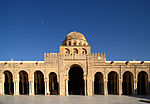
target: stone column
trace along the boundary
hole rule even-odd
[[[34,95],[34,79],[29,79],[29,95]]]
[[[0,79],[0,95],[4,95],[4,90],[3,89],[4,83],[3,79]]]
[[[5,76],[6,75],[2,74],[1,85],[2,95],[4,95],[4,86],[5,80]]]
[[[49,91],[49,79],[47,79],[47,94],[49,95],[50,94]]]
[[[108,80],[106,79],[104,79],[104,95],[107,96],[108,94],[108,88],[107,84]]]
[[[14,79],[13,83],[14,81],[14,95],[19,95],[19,79]]]
[[[66,94],[64,95],[68,96],[68,76],[65,80],[65,89],[66,91],[65,90]]]
[[[148,79],[148,95],[150,95],[150,79]]]
[[[137,84],[138,80],[136,79],[134,79],[134,95],[137,95]]]
[[[122,95],[122,79],[119,79],[119,95]]]
[[[49,86],[48,88],[49,82],[47,78],[46,77],[44,81],[45,83],[45,95],[49,95]]]
[[[89,96],[93,96],[93,91],[94,87],[93,89],[94,84],[93,86],[93,81],[91,77],[90,79],[88,75],[87,80],[87,95]]]
[[[2,95],[2,83],[0,81],[0,95]]]
[[[84,75],[84,84],[85,96],[87,95],[87,77],[88,76]]]
[[[44,81],[45,85],[45,95],[47,95],[47,81]]]

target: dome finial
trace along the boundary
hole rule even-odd
[[[75,32],[77,32],[76,28],[74,31]]]

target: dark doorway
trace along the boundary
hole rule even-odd
[[[104,93],[104,85],[103,74],[101,72],[97,72],[95,75],[94,86],[94,94],[101,95],[105,94]]]
[[[50,95],[58,95],[58,86],[57,77],[56,73],[52,72],[49,74],[49,87]]]
[[[69,78],[68,85],[69,95],[84,95],[84,82],[83,75],[83,71],[81,67],[77,65],[73,65],[75,66],[72,66],[69,72]]]
[[[119,93],[119,80],[118,75],[115,71],[111,71],[108,75],[108,94],[118,95]]]
[[[44,95],[45,94],[45,90],[44,81],[44,76],[42,72],[40,71],[36,71],[34,74],[34,90],[35,88],[34,92],[35,90],[35,95],[41,95],[39,94]]]
[[[19,91],[20,95],[28,95],[29,93],[29,88],[28,75],[25,71],[20,71],[19,74],[19,79],[20,77],[19,84]]]
[[[130,72],[128,71],[124,73],[123,76],[123,81],[122,86],[124,96],[125,95],[133,95],[134,82],[133,81],[133,74]]]
[[[4,93],[9,95],[13,95],[14,93],[14,86],[12,73],[9,71],[5,71],[4,73],[5,77],[4,88]]]
[[[148,74],[146,72],[142,71],[140,73],[139,71],[138,78],[138,82],[137,91],[138,95],[147,95],[148,93]]]

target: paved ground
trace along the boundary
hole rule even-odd
[[[104,96],[100,96],[100,95],[88,97],[89,96],[75,96],[77,95],[71,96],[66,96],[68,97],[62,96],[12,96],[6,95],[8,96],[0,96],[0,104],[146,104],[150,103],[150,96],[139,96],[135,97],[125,96],[118,96],[114,95]]]

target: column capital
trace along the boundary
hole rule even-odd
[[[48,82],[48,80],[50,79],[46,78],[45,77],[44,82]]]
[[[84,80],[87,80],[87,75],[84,75]]]
[[[68,75],[65,75],[65,80],[69,80]]]
[[[108,82],[108,80],[106,79],[104,79],[104,82]]]
[[[5,79],[0,79],[0,82],[3,82],[4,80]]]
[[[138,79],[134,79],[134,82],[138,82]]]
[[[69,78],[65,78],[65,80],[69,80]]]
[[[13,79],[13,82],[18,82],[20,80],[18,79]]]
[[[119,79],[119,82],[123,82],[123,80],[121,79]]]

